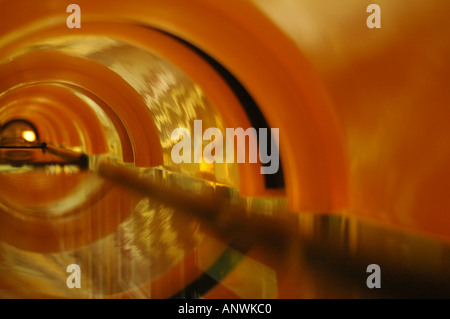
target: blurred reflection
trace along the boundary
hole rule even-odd
[[[381,0],[383,29],[367,30],[365,4],[358,0],[252,0],[254,4],[297,44],[300,54],[287,57],[276,45],[286,40],[272,28],[262,28],[244,15],[238,29],[227,21],[239,22],[239,17],[219,6],[224,2],[196,1],[187,6],[201,5],[200,16],[214,2],[230,20],[216,21],[239,34],[255,36],[239,43],[220,43],[204,40],[223,35],[211,32],[208,26],[182,20],[180,25],[197,29],[195,45],[249,82],[264,78],[274,87],[288,87],[293,96],[315,101],[308,88],[327,100],[343,137],[342,145],[335,145],[345,156],[345,186],[330,180],[325,187],[350,189],[342,209],[325,213],[312,204],[311,211],[290,212],[286,196],[242,197],[238,187],[249,175],[238,175],[237,164],[173,163],[170,152],[175,143],[170,136],[175,128],[184,127],[193,132],[193,120],[202,120],[204,127],[226,128],[226,119],[202,87],[166,58],[128,38],[97,30],[130,26],[143,33],[165,26],[177,36],[189,38],[189,32],[176,25],[178,15],[167,10],[146,25],[146,12],[135,9],[152,1],[131,1],[124,13],[105,2],[85,2],[96,14],[89,16],[93,34],[78,33],[51,26],[64,18],[56,13],[57,3],[47,0],[36,14],[27,7],[28,1],[2,3],[7,8],[25,8],[18,19],[7,10],[1,12],[5,27],[1,37],[0,94],[0,298],[38,297],[91,298],[300,298],[409,297],[450,297],[449,188],[448,71],[447,2],[443,0],[400,2]],[[156,199],[118,179],[103,179],[95,171],[62,162],[35,143],[44,142],[66,151],[89,154],[92,167],[107,157],[134,171],[142,179],[175,192]],[[301,140],[312,150],[321,148],[328,132],[320,119],[321,111],[292,103],[295,109],[278,109],[278,100],[264,94],[263,86],[246,84],[257,103],[264,101],[277,111],[293,122],[283,130],[299,138],[299,116],[317,112],[317,131]],[[285,65],[273,64],[272,74],[257,64],[257,76],[245,74],[244,53],[252,59],[257,56],[279,57]],[[309,183],[309,168],[326,167],[336,159],[303,155],[299,158],[284,158],[297,170],[296,163],[311,165],[288,174],[301,172]],[[367,264],[379,264],[383,273],[382,290],[367,290]],[[82,290],[66,288],[66,266],[77,263],[82,268]],[[324,87],[290,87],[290,75],[300,73],[305,77],[291,77],[308,84],[313,77],[319,77]],[[288,67],[303,54],[313,66],[315,72]],[[334,200],[322,194],[339,190],[315,189],[312,202]],[[250,39],[261,45],[267,38],[274,43],[264,51],[253,53]],[[213,193],[223,200],[202,212],[202,203]],[[301,198],[309,189],[290,190],[291,201]],[[179,194],[190,194],[192,206],[181,204]],[[243,1],[233,1],[233,9],[244,3],[246,12],[254,10]],[[216,52],[230,48],[236,50],[223,57]],[[296,150],[297,143],[279,146]],[[264,16],[254,15],[256,21],[263,21]]]

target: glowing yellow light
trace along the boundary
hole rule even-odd
[[[24,140],[28,142],[32,142],[36,141],[36,135],[33,131],[29,130],[25,130],[27,131],[23,131],[21,135]]]
[[[200,167],[199,167],[201,172],[212,173],[214,172],[214,165],[211,163],[207,163],[203,158],[202,163],[200,163]]]

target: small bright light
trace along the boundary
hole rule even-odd
[[[200,162],[200,167],[199,167],[201,172],[209,173],[213,173],[214,171],[214,165],[211,163],[207,163],[203,158],[201,164]]]
[[[23,131],[21,135],[24,140],[28,142],[32,142],[36,141],[36,136],[34,132],[30,130],[26,130],[28,131]]]

